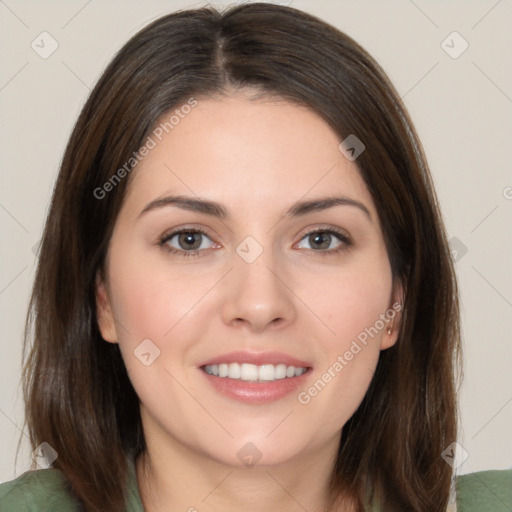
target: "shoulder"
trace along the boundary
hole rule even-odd
[[[37,469],[39,470],[28,471],[17,478],[11,481],[0,484],[0,512],[71,512],[79,509],[77,503],[72,496],[66,485],[66,480],[62,472],[56,469]]]
[[[512,469],[508,470],[495,470],[472,473],[457,477],[457,512],[485,512],[491,510],[494,512],[510,512],[512,509]]]

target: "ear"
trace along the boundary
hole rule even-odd
[[[95,290],[96,304],[96,313],[98,325],[103,339],[108,342],[117,343],[118,341],[114,317],[107,291],[105,281],[100,271],[97,272]]]
[[[398,336],[402,322],[404,303],[404,292],[402,284],[398,281],[397,281],[393,288],[392,296],[387,310],[385,314],[388,320],[384,328],[383,335],[381,339],[381,350],[387,349],[394,345],[397,342]]]

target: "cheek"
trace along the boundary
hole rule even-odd
[[[218,275],[214,272],[185,273],[176,265],[174,269],[162,258],[143,263],[143,259],[134,254],[125,254],[117,261],[112,257],[110,279],[112,294],[112,307],[115,317],[120,349],[128,372],[139,395],[143,396],[166,393],[165,389],[172,384],[172,374],[184,384],[191,375],[188,370],[198,360],[194,356],[194,348],[205,335],[205,326],[209,325],[208,319],[217,309],[210,292],[218,280]]]
[[[355,338],[365,342],[365,332],[368,338],[366,341],[380,339],[388,326],[380,318],[390,306],[390,302],[392,284],[391,271],[386,259],[378,258],[373,260],[363,261],[352,266],[348,266],[336,272],[317,277],[314,283],[310,283],[303,293],[307,298],[311,308],[324,323],[326,328],[325,344],[329,352],[333,350],[346,350]]]
[[[205,294],[215,281],[212,276],[194,276],[189,273],[185,279],[183,273],[171,268],[158,258],[154,261],[146,261],[135,256],[126,255],[122,259],[118,258],[119,265],[111,265],[112,270],[111,274],[112,304],[116,320],[124,326],[119,334],[121,343],[140,341],[145,338],[162,341],[171,337],[176,327],[184,319],[194,313],[194,307],[200,297]]]
[[[180,388],[173,377],[186,386],[189,375],[183,368],[191,363],[190,351],[204,332],[204,318],[197,318],[204,315],[205,309],[202,301],[198,302],[216,282],[213,276],[193,276],[187,273],[187,279],[165,265],[135,264],[139,259],[128,256],[119,261],[118,265],[111,264],[110,280],[112,293],[112,307],[115,318],[120,350],[132,383],[140,398],[151,410],[161,412],[162,404],[172,399],[174,409],[181,414],[191,414],[188,409],[181,410],[183,404],[175,398]]]
[[[353,414],[363,399],[372,379],[379,358],[381,338],[386,334],[387,324],[382,318],[388,310],[392,283],[391,273],[387,260],[379,257],[338,271],[315,279],[315,284],[302,287],[303,297],[309,297],[307,304],[325,324],[317,323],[320,335],[316,336],[317,344],[316,350],[320,362],[316,368],[316,380],[297,397],[299,402],[312,416],[324,418],[326,431],[336,432]],[[324,289],[324,293],[318,293],[318,289]]]

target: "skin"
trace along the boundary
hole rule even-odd
[[[341,140],[316,113],[283,100],[253,100],[240,93],[219,100],[203,99],[136,167],[111,239],[103,278],[98,277],[97,296],[99,326],[105,341],[119,344],[128,373],[138,395],[148,453],[136,463],[139,486],[146,511],[182,510],[311,511],[322,511],[326,501],[326,486],[334,462],[341,429],[360,404],[368,388],[381,352],[396,343],[399,315],[390,334],[387,325],[306,405],[299,403],[296,392],[270,404],[248,405],[221,395],[210,386],[198,366],[210,358],[236,350],[280,351],[312,363],[306,390],[345,352],[359,333],[370,327],[401,297],[401,289],[393,286],[390,266],[375,205],[356,167],[337,149]],[[230,215],[222,219],[168,205],[139,215],[149,202],[173,194],[220,202]],[[173,254],[158,243],[163,235],[181,227],[205,229],[198,257]],[[341,194],[365,204],[369,217],[356,206],[340,205],[292,218],[282,217],[294,202]],[[336,254],[324,254],[308,231],[336,228],[349,237],[353,244]],[[246,263],[235,250],[247,236],[253,237],[264,251],[253,263]],[[133,353],[143,339],[149,339],[160,349],[160,356],[147,367]],[[249,442],[263,454],[256,467],[245,467],[236,453]],[[329,250],[345,245],[334,236],[326,242]],[[176,236],[166,244],[185,252]]]

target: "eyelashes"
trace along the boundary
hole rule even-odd
[[[158,245],[169,253],[175,255],[186,258],[202,256],[209,248],[219,247],[204,230],[195,227],[193,228],[182,228],[164,234],[158,241]],[[329,225],[328,227],[319,227],[303,234],[299,242],[300,245],[305,240],[311,244],[321,246],[320,249],[310,248],[305,248],[306,250],[322,256],[333,256],[349,250],[352,245],[351,239],[345,234]],[[335,239],[339,242],[335,249],[325,249],[326,241],[328,248]],[[209,240],[212,247],[204,247],[205,238]]]
[[[333,239],[338,239],[339,245],[334,249],[322,250],[326,248],[319,250],[309,249],[324,255],[337,254],[341,251],[346,251],[351,245],[351,241],[348,236],[332,228],[318,228],[304,234],[300,241],[306,240],[311,243],[312,239],[314,244],[325,245],[325,240],[327,240],[329,246]]]
[[[188,257],[198,256],[201,251],[200,249],[203,244],[201,238],[204,237],[210,239],[206,232],[198,228],[181,228],[183,229],[176,230],[164,235],[159,241],[159,245],[165,249],[170,253],[175,254],[180,254],[181,256]],[[193,239],[198,237],[199,234],[200,243],[199,248],[196,247],[192,250],[181,249],[172,246],[168,243],[178,236],[178,243],[183,243],[187,244],[191,241],[193,246],[197,246],[197,240]]]

